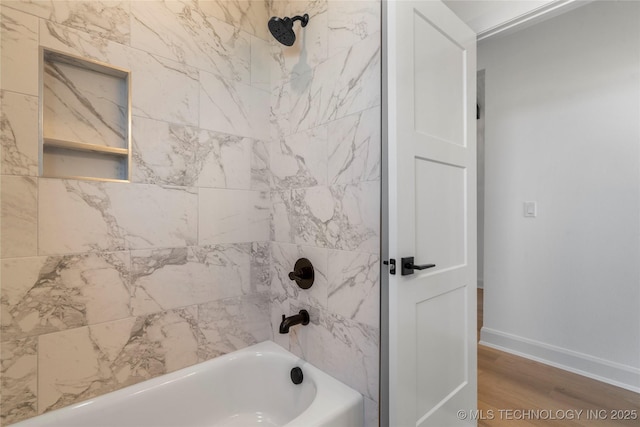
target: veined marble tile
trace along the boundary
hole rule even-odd
[[[338,69],[332,69],[335,75],[331,76],[317,77],[319,67],[308,72],[295,77],[285,85],[285,92],[288,96],[287,105],[282,104],[289,109],[279,115],[280,120],[284,119],[289,121],[288,126],[283,126],[282,129],[289,129],[289,133],[297,133],[317,126],[322,124],[321,113],[323,98],[328,97],[327,93],[338,78]],[[277,124],[281,126],[279,121]],[[322,78],[326,79],[321,81]]]
[[[273,234],[276,241],[296,243],[315,246],[374,253],[379,253],[379,182],[372,181],[353,185],[325,187],[321,186],[302,189],[295,189],[290,192],[273,192],[272,197]]]
[[[199,2],[201,9],[209,16],[214,17],[262,39],[267,40],[270,35],[266,24],[269,17],[268,11],[271,1],[255,0],[204,0]]]
[[[329,250],[328,257],[328,310],[348,319],[375,327],[379,326],[379,305],[380,293],[379,255],[346,251]]]
[[[197,307],[193,307],[128,319],[39,336],[38,411],[42,413],[65,406],[197,363],[199,333],[197,329]]]
[[[182,300],[190,297],[192,275],[188,263],[188,248],[182,248],[132,251],[132,269],[130,290],[131,294],[131,307],[133,315],[141,315],[159,312],[164,310],[189,305]]]
[[[197,125],[199,110],[199,76],[195,68],[164,58],[131,49],[127,52],[132,55],[129,59],[132,72],[132,95],[133,113],[139,116],[152,118],[169,122]]]
[[[268,16],[275,16],[282,17],[290,15],[291,4],[291,0],[274,0],[268,2]]]
[[[37,255],[37,178],[31,177],[3,176],[1,182],[1,211],[0,222],[1,226],[0,235],[0,246],[1,258],[32,256]]]
[[[14,1],[10,0],[6,2],[8,6],[56,23],[89,33],[94,37],[106,39],[123,44],[129,44],[130,36],[130,1],[123,1],[109,0],[105,1],[89,0],[83,1],[73,0],[69,1],[61,0],[30,0]]]
[[[328,132],[331,137],[328,141],[328,180],[330,184],[350,184],[365,181],[380,180],[380,158],[381,154],[380,121],[380,108],[376,107],[343,118],[329,123]]]
[[[1,163],[1,173],[5,175],[23,175],[38,176],[38,98],[34,96],[23,95],[7,91],[0,91],[0,108],[1,112],[0,123]]]
[[[39,61],[38,54],[38,18],[7,7],[3,3],[0,10],[2,24],[0,34],[0,59],[2,66],[0,73],[0,88],[30,95],[38,96],[38,65]]]
[[[201,247],[132,251],[131,302],[133,315],[140,315],[242,295],[251,291],[250,271],[251,265],[251,243]]]
[[[375,400],[368,398],[364,398],[364,419],[365,417],[364,427],[379,427],[379,405],[376,397]]]
[[[203,304],[198,306],[198,324],[204,340],[200,344],[200,360],[206,360],[270,339],[272,335],[269,317],[269,297],[267,293],[260,293]]]
[[[46,19],[50,14],[51,2],[48,0],[3,0],[2,4],[13,9],[38,17]]]
[[[250,279],[250,291],[247,293],[256,293],[269,291],[271,287],[271,266],[272,262],[271,251],[271,242],[253,242],[251,245],[251,256]]]
[[[198,125],[199,93],[198,73],[196,68],[159,56],[103,39],[94,37],[90,34],[43,20],[40,24],[40,44],[44,47],[79,56],[100,61],[131,71],[132,99],[132,110],[134,115],[170,122],[191,125]],[[159,90],[159,88],[180,88],[180,90]]]
[[[329,227],[339,213],[339,209],[338,200],[335,199],[334,194],[329,187],[311,187],[291,191],[291,207],[295,223],[296,242],[298,243],[324,247],[330,247],[331,240],[328,234]],[[339,227],[334,227],[336,233],[341,233],[348,231]]]
[[[349,47],[375,33],[379,33],[381,28],[381,1],[343,0],[328,0],[328,32],[329,56],[332,56],[341,50]]]
[[[122,44],[130,44],[130,1],[97,1],[92,0],[83,2],[79,5],[72,1],[68,2],[70,6],[71,10],[68,14],[61,15],[59,11],[59,6],[56,5],[56,21],[62,24],[76,28]],[[64,20],[60,19],[62,15],[66,18]],[[75,6],[74,10],[71,5]]]
[[[151,185],[123,185],[113,184],[114,191],[110,191],[112,212],[118,223],[125,232],[125,242],[128,249],[138,249],[158,247],[176,247],[195,244],[197,240],[197,211],[198,197],[196,188],[174,187],[163,187]]]
[[[272,242],[272,270],[271,293],[285,295],[294,303],[319,308],[327,309],[327,302],[329,286],[328,279],[327,250],[310,246],[303,246],[292,244]],[[314,284],[308,289],[302,289],[287,276],[294,269],[295,263],[299,258],[307,258],[314,265]]]
[[[191,186],[196,185],[198,173],[194,160],[199,147],[199,133],[197,128],[178,124],[164,122],[138,117],[133,117],[132,124],[133,149],[132,156],[132,181],[142,183],[161,184],[183,186]]]
[[[113,251],[123,249],[139,249],[159,247],[177,247],[195,244],[197,233],[197,194],[193,189],[178,187],[161,187],[153,185],[112,183],[49,179],[40,178],[39,183],[40,206],[38,215],[39,254],[59,254],[73,252]]]
[[[0,420],[5,425],[19,421],[37,415],[37,338],[27,338],[20,340],[1,342],[0,364],[1,368],[0,372],[2,395],[2,399],[0,403]]]
[[[309,15],[309,21],[306,27],[302,28],[299,22],[295,23],[293,29],[296,35],[296,42],[291,46],[285,46],[272,39],[272,77],[278,83],[308,73],[317,66],[328,58],[328,9],[326,0],[290,2],[288,17],[301,16],[305,13]]]
[[[271,87],[271,54],[271,42],[251,35],[251,86],[266,91],[270,91]],[[267,27],[266,20],[263,27]]]
[[[129,254],[116,252],[110,253],[5,259],[2,263],[2,280],[1,299],[3,312],[2,321],[2,336],[4,340],[45,334],[92,324],[125,318],[129,316]]]
[[[255,189],[268,188],[269,183],[259,183],[269,177],[263,177],[266,166],[260,164],[260,156],[264,157],[262,143],[251,139],[217,132],[202,130],[192,127],[134,117],[134,134],[133,173],[134,181],[152,183],[187,186],[196,185],[206,187],[244,189],[254,188],[255,181]]]
[[[236,243],[269,240],[270,222],[270,202],[268,193],[253,191],[215,189],[206,188],[199,188],[199,214],[198,241],[200,245],[205,245],[225,243]]]
[[[290,106],[291,127],[295,132],[314,127],[357,112],[380,105],[380,37],[377,33],[330,58],[308,73],[295,78],[291,81]]]
[[[300,15],[307,12],[310,16],[315,15],[326,12],[327,8],[328,0],[290,0],[288,6],[288,14],[292,16],[295,15]]]
[[[338,186],[330,187],[333,198],[336,204],[335,214],[327,228],[327,234],[331,248],[374,253],[379,253],[380,215],[379,211],[380,197],[380,182],[372,181],[354,185]],[[311,198],[307,196],[306,199],[309,206],[315,206],[315,201],[311,204]],[[318,210],[317,206],[312,208],[312,212]]]
[[[39,385],[38,407],[40,413],[59,408],[101,394],[112,391],[118,387],[112,381],[113,372],[108,359],[94,343],[88,327],[84,327],[53,334],[44,335],[39,337],[40,354],[40,368],[38,377]],[[126,325],[127,329],[131,329],[133,320],[127,319],[117,323]],[[159,373],[161,369],[155,369]]]
[[[268,110],[270,99],[269,93],[242,83],[230,81],[213,74],[200,71],[200,127],[206,129],[265,140],[269,135],[269,115]]]
[[[233,81],[239,81],[250,84],[250,36],[228,24],[208,15],[198,2],[190,1],[133,1],[131,6],[132,18],[132,30],[131,43],[133,47],[211,72]]]
[[[269,120],[270,122],[270,135],[272,141],[278,141],[291,134],[290,109],[290,93],[291,87],[289,83],[281,85],[272,85],[270,100]]]
[[[315,128],[272,142],[270,159],[271,171],[275,189],[307,187],[327,184],[327,152],[328,138],[326,125]]]
[[[290,332],[291,346],[290,350],[319,368],[363,394],[366,398],[377,399],[378,393],[379,347],[379,332],[377,328],[354,322],[321,310],[317,315],[317,322],[312,321],[309,325],[303,326]]]
[[[43,79],[43,134],[47,137],[56,139],[89,143],[113,147],[125,148],[127,140],[127,87],[124,79],[58,62],[46,62],[44,66]]]
[[[270,84],[273,92],[273,88],[283,86],[295,76],[288,70],[286,58],[289,51],[287,46],[284,46],[280,43],[270,34],[269,45],[269,61],[268,61],[270,77]],[[297,71],[299,74],[302,70],[302,67],[308,68],[308,64],[304,62]],[[310,73],[310,68],[305,70]],[[292,52],[290,56],[295,55]],[[299,51],[295,53],[299,55]],[[282,18],[282,15],[277,17]],[[296,34],[296,41],[297,39],[297,32]]]
[[[118,216],[113,213],[114,208],[111,199],[111,193],[115,191],[123,191],[122,187],[114,189],[114,184],[39,178],[40,204],[38,218],[39,254],[57,254],[73,252],[106,251],[115,251],[127,248],[125,241],[126,232],[118,222]]]
[[[333,86],[329,97],[323,98],[323,103],[321,107],[321,122],[335,119],[376,106],[380,106],[380,87],[381,75],[380,56],[381,42],[379,33],[375,33],[359,43],[355,44],[342,55],[337,55],[324,63],[322,68],[317,71],[320,82],[335,79],[335,70],[339,69],[340,73]]]
[[[294,211],[292,207],[291,190],[284,190],[280,191],[275,191],[271,192],[271,226],[270,235],[272,241],[280,242],[293,243],[295,238],[294,233],[294,227],[295,223],[294,218]]]
[[[270,154],[270,147],[272,143],[258,140],[253,140],[251,156],[251,180],[250,189],[260,191],[269,191],[271,187]]]
[[[252,170],[252,160],[254,139],[211,131],[201,130],[199,134],[198,146],[194,154],[193,164],[197,170],[197,185],[201,187],[208,187],[238,189],[243,189],[247,190],[251,188]]]
[[[39,25],[40,43],[43,47],[61,52],[107,63],[120,68],[131,69],[128,52],[133,50],[128,47],[103,38],[95,37],[88,33],[72,28],[58,24],[49,20],[41,19]]]

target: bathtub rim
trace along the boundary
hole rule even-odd
[[[65,418],[79,409],[92,406],[92,410],[100,411],[101,407],[106,407],[123,398],[166,385],[192,375],[230,363],[239,358],[258,357],[269,355],[286,359],[290,363],[301,368],[306,379],[314,382],[316,389],[316,395],[307,408],[299,415],[286,423],[283,427],[312,427],[326,424],[338,418],[351,408],[356,407],[364,418],[364,398],[360,393],[303,359],[299,357],[269,339],[262,342],[171,372],[134,384],[76,403],[23,420],[11,425],[18,427],[36,427],[63,422]]]

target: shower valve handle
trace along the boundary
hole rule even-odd
[[[315,275],[313,266],[309,260],[305,258],[301,258],[295,263],[294,270],[288,274],[289,279],[296,282],[299,287],[303,289],[309,289],[313,284]]]

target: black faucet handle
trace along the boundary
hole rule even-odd
[[[288,274],[289,279],[292,280],[303,280],[306,278],[304,274],[304,272],[294,271]]]
[[[313,285],[314,281],[314,270],[313,266],[309,260],[305,258],[301,258],[296,261],[294,267],[294,271],[290,272],[288,276],[290,280],[294,280],[300,288],[304,289],[308,289]]]

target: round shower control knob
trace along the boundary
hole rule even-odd
[[[314,281],[314,270],[313,266],[309,260],[305,258],[301,258],[296,261],[294,267],[294,271],[290,272],[288,276],[290,280],[294,280],[300,288],[304,289],[308,289],[313,285]]]

